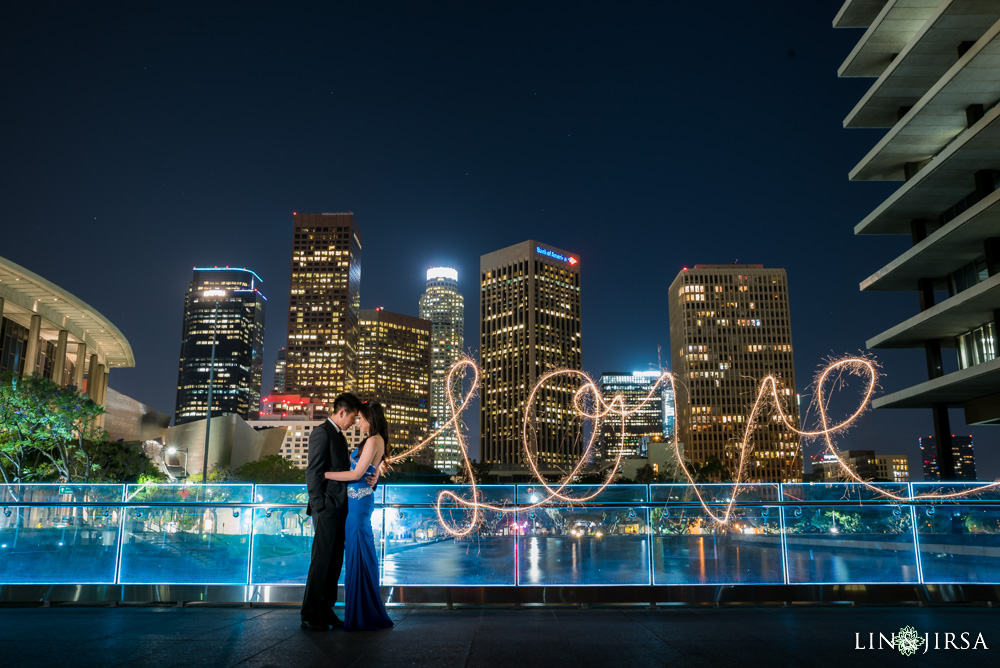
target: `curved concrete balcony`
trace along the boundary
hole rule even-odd
[[[927,341],[940,340],[945,347],[953,347],[952,338],[992,320],[994,311],[1000,308],[1000,273],[926,310],[867,341],[865,346],[870,349],[887,348],[922,348]]]
[[[977,400],[995,395],[1000,384],[1000,357],[991,361],[960,370],[878,398],[871,403],[874,408],[931,408],[939,404],[944,404],[952,408],[962,408]],[[976,424],[981,422],[970,418],[967,413],[967,423]]]
[[[968,62],[975,47],[959,59],[957,45],[966,42],[980,42],[983,36],[1000,18],[1000,4],[987,0],[975,2],[944,2],[892,61],[844,121],[844,128],[892,128],[899,120],[898,109],[913,106],[958,62]]]
[[[118,328],[91,306],[72,294],[31,271],[5,258],[0,258],[0,294],[3,317],[29,328],[32,316],[40,316],[42,323],[40,329],[42,338],[56,340],[58,331],[65,330],[74,342],[86,343],[88,352],[98,354],[107,364],[107,369],[134,367],[134,356],[130,345]]]
[[[983,239],[995,234],[1000,227],[1000,190],[992,193],[943,227],[937,230],[894,260],[860,283],[861,291],[874,290],[897,291],[917,289],[917,281],[923,278],[944,276],[975,260],[983,253]]]
[[[867,28],[877,17],[888,0],[846,0],[833,21],[833,27],[838,28]]]
[[[878,77],[935,13],[942,0],[889,0],[874,19],[861,39],[838,70],[838,75],[842,77]]]
[[[904,165],[930,160],[966,129],[968,123],[966,109],[972,105],[980,105],[987,108],[1000,98],[1000,79],[995,75],[1000,68],[1000,21],[996,21],[977,43],[934,84],[912,108],[858,164],[850,173],[850,180],[906,180]],[[1000,18],[1000,3],[996,3],[997,15]]]
[[[910,221],[919,218],[934,218],[974,191],[974,173],[984,169],[996,169],[1000,163],[1000,106],[996,106],[973,126],[959,136],[855,227],[855,234],[911,234]]]

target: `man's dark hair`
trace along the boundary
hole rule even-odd
[[[334,415],[342,409],[350,413],[358,412],[361,407],[361,401],[355,394],[348,392],[338,395],[334,401],[333,408]]]

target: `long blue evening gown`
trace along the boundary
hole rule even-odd
[[[372,631],[394,626],[380,598],[378,563],[375,548],[371,517],[374,507],[373,489],[363,478],[348,485],[348,511],[345,530],[345,601],[344,628],[348,631]],[[350,456],[351,470],[355,470],[361,450],[361,445]],[[375,465],[370,465],[364,476],[375,473]]]

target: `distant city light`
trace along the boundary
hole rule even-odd
[[[458,273],[456,269],[447,267],[433,267],[429,269],[428,268],[426,276],[427,280],[442,279],[449,279],[457,282],[458,278]]]

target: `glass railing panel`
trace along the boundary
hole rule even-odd
[[[125,584],[247,584],[252,518],[248,508],[212,507],[213,503],[252,503],[253,484],[214,484],[202,485],[164,484],[160,485],[127,485],[126,498],[133,506],[126,513],[121,558],[120,583]],[[170,503],[166,508],[145,505],[150,503]]]
[[[749,584],[784,583],[780,514],[778,506],[756,505],[763,502],[778,501],[780,492],[777,484],[744,484],[735,489],[733,484],[663,484],[650,486],[652,546],[652,572],[654,584]],[[727,508],[735,493],[736,503],[727,516]],[[710,514],[701,503],[712,509]]]
[[[254,509],[253,542],[251,562],[251,585],[305,585],[307,576],[314,533],[311,519],[306,512],[307,492],[306,485],[275,484],[271,485],[257,485],[254,496],[256,503],[301,504],[295,508],[279,507]],[[371,517],[377,556],[381,563],[381,552],[382,512],[380,507],[384,494],[384,487],[380,486],[374,491],[376,507]],[[338,581],[343,584],[345,570],[342,569]]]
[[[915,511],[919,550],[925,583],[1000,583],[1000,489],[994,488],[974,493],[969,492],[984,488],[984,483],[912,483],[914,496],[960,495],[951,502],[933,506],[915,505]],[[997,501],[996,505],[963,504],[964,500]]]
[[[391,485],[385,487],[383,585],[462,585],[483,586],[515,584],[515,537],[511,526],[514,521],[513,513],[502,512],[514,503],[514,485],[478,486],[478,502],[492,506],[475,513],[471,507],[447,498],[442,498],[441,513],[444,523],[439,518],[436,504],[442,491],[450,491],[469,503],[474,501],[473,487],[456,485]]]
[[[909,506],[895,503],[881,492],[906,498],[909,493],[907,484],[875,483],[870,487],[856,483],[814,483],[810,484],[783,484],[782,489],[785,503],[801,501],[802,505],[785,506],[786,556],[789,583],[827,584],[842,583],[913,583],[919,581],[912,520]],[[811,506],[809,502],[823,502]]]
[[[121,509],[115,506],[38,506],[24,507],[4,506],[0,521],[0,584],[110,584],[115,583]],[[0,485],[0,497],[4,503],[117,503],[122,501],[123,485],[103,484],[26,484],[22,485]]]
[[[571,501],[553,499],[535,507],[527,507],[542,502],[551,494],[541,485],[517,485],[517,504],[521,508],[516,517],[518,584],[524,586],[565,585],[650,585],[649,556],[649,514],[645,506],[648,489],[645,485],[610,485],[591,499],[599,487],[574,484],[560,490],[558,494],[569,497]]]
[[[313,533],[311,520],[306,512],[307,494],[306,485],[255,485],[254,501],[258,503],[295,503],[297,507],[256,508],[253,513],[253,538],[251,564],[251,584],[273,584],[304,585],[310,561]]]

